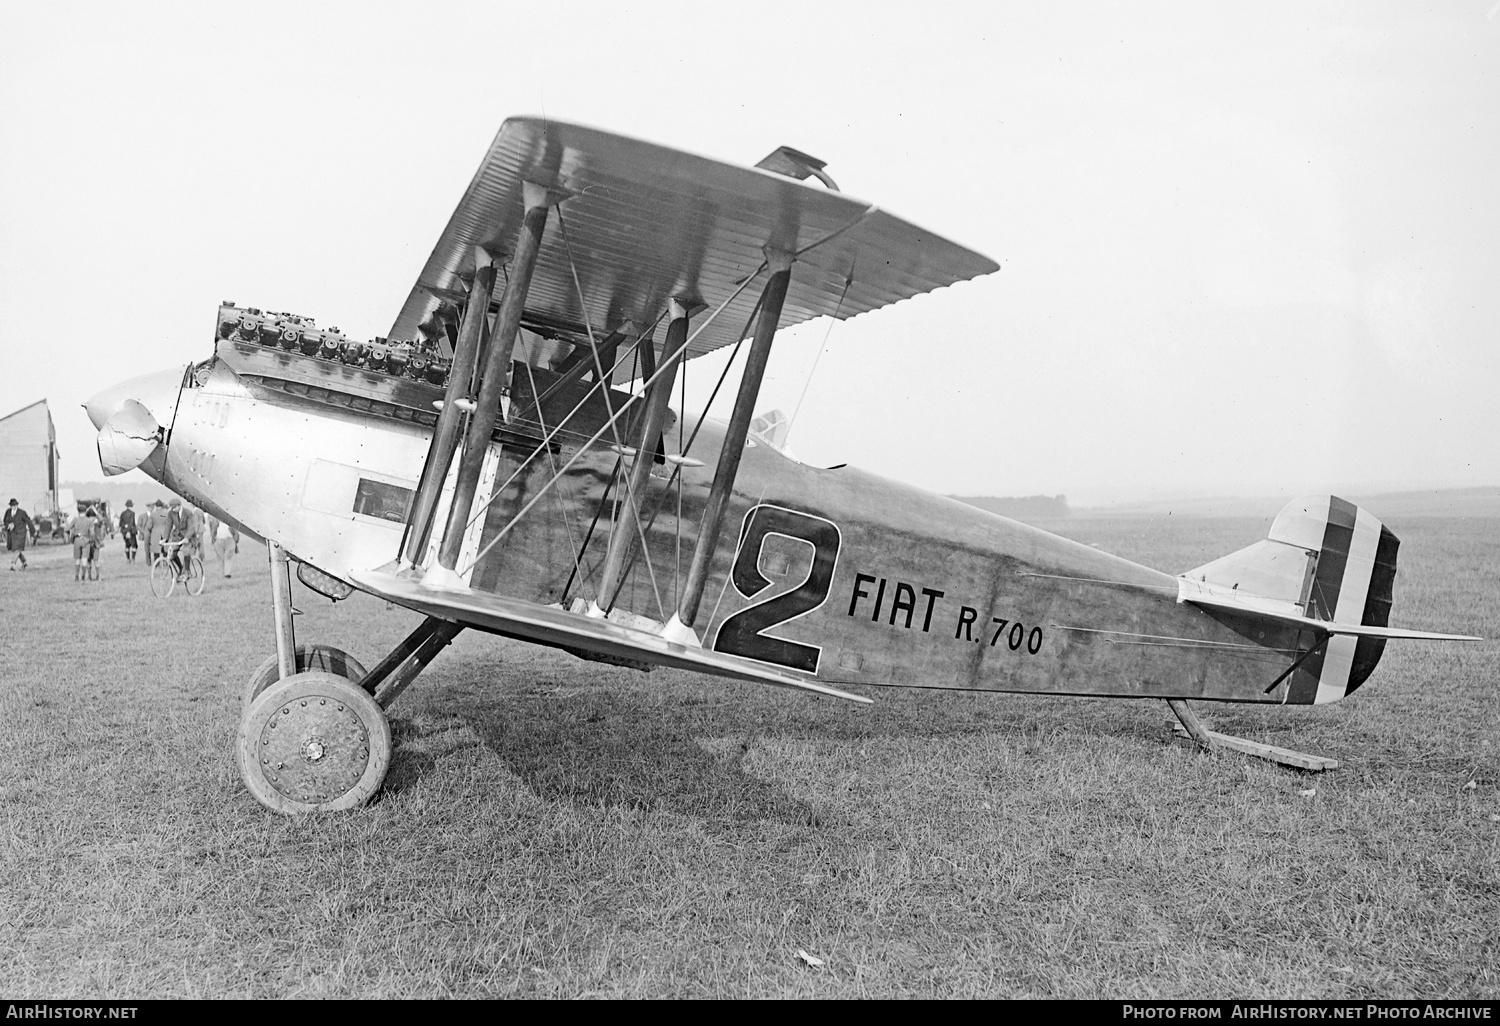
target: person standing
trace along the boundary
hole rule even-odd
[[[213,540],[213,546],[221,562],[223,577],[228,578],[232,577],[233,560],[238,551],[239,531],[227,523],[210,518],[210,528]]]
[[[126,499],[125,506],[119,516],[119,531],[125,547],[125,552],[128,563],[134,563],[136,558],[138,541],[137,534],[137,523],[136,514],[133,508],[133,500]]]
[[[206,550],[203,537],[206,527],[205,514],[200,510],[191,504],[184,504],[183,511],[187,521],[184,537],[188,540],[187,552],[198,557],[202,561],[206,559]]]
[[[214,542],[216,534],[217,521],[201,509],[196,509],[200,532],[200,541],[198,549],[206,570],[209,556],[214,550]]]
[[[165,505],[159,498],[154,504],[148,518],[148,537],[147,546],[148,560],[154,561],[162,552],[162,546],[166,539],[169,522],[169,514]]]
[[[90,580],[98,580],[100,576],[100,557],[107,536],[111,529],[111,524],[107,514],[92,505],[87,514],[92,523],[87,563],[87,575]]]
[[[14,571],[18,560],[22,570],[26,569],[28,564],[24,554],[27,541],[35,537],[36,529],[28,513],[20,507],[17,499],[11,498],[3,517],[3,527],[6,539],[7,552],[13,553],[9,570]]]
[[[138,527],[143,543],[143,547],[148,565],[154,561],[156,554],[154,547],[155,538],[153,521],[154,505],[148,502],[139,515],[138,522]]]
[[[97,535],[98,524],[94,508],[90,505],[85,512],[75,515],[69,525],[69,536],[72,543],[75,563],[75,581],[86,581],[88,565],[93,561],[95,540]]]

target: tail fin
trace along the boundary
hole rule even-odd
[[[1370,513],[1334,495],[1312,495],[1293,500],[1276,517],[1267,539],[1183,574],[1184,585],[1197,585],[1198,598],[1185,587],[1179,594],[1183,600],[1224,607],[1231,604],[1250,615],[1260,614],[1288,623],[1299,621],[1374,628],[1388,628],[1399,545],[1397,537]],[[1336,701],[1357,689],[1370,676],[1382,655],[1387,638],[1333,630],[1322,645],[1315,645],[1290,676],[1285,701],[1294,704],[1321,704]]]

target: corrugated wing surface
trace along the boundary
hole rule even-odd
[[[998,269],[994,261],[853,198],[755,168],[740,167],[589,128],[534,118],[507,119],[425,266],[390,333],[390,338],[413,338],[445,299],[461,296],[475,243],[509,253],[522,219],[522,182],[529,181],[568,195],[548,221],[526,307],[528,318],[580,331],[586,320],[598,335],[632,321],[638,331],[656,322],[671,297],[715,308],[761,265],[765,245],[800,252],[781,319],[783,327],[835,312],[842,319]],[[740,339],[760,290],[753,284],[692,344],[694,357]],[[570,267],[569,250],[584,294],[581,305]]]

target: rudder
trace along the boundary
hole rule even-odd
[[[1279,512],[1266,540],[1188,572],[1184,577],[1232,588],[1251,601],[1260,600],[1314,620],[1388,627],[1400,540],[1371,513],[1335,495],[1310,495],[1293,500]],[[1288,681],[1285,702],[1292,704],[1326,704],[1355,691],[1371,675],[1384,651],[1385,639],[1344,635],[1329,636],[1321,647],[1306,657]]]

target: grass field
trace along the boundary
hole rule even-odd
[[[1334,773],[1307,775],[1238,756],[1206,756],[1173,739],[1163,704],[879,690],[870,709],[669,671],[640,674],[476,634],[465,633],[393,707],[396,752],[384,793],[354,813],[290,819],[264,811],[241,787],[232,755],[243,679],[273,649],[265,556],[248,548],[232,580],[212,576],[205,595],[157,600],[114,542],[100,583],[78,585],[62,548],[34,550],[33,569],[0,577],[0,995],[11,997],[517,996],[1490,997],[1500,996],[1500,711],[1496,643],[1392,645],[1372,680],[1350,701],[1312,709],[1199,707],[1216,729],[1341,759]],[[1500,638],[1500,519],[1392,521],[1403,541],[1394,622]],[[1065,520],[1056,530],[1159,568],[1179,571],[1265,536],[1263,520]],[[335,606],[296,585],[299,640],[338,643],[371,664],[417,620],[362,595]]]

